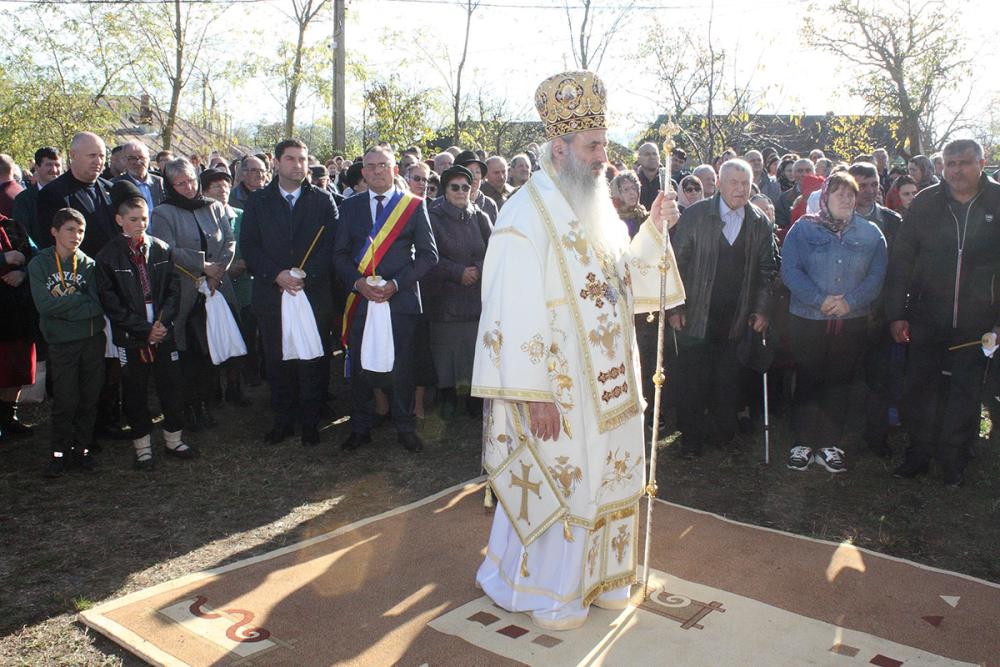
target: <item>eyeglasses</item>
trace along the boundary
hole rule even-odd
[[[375,170],[390,169],[393,165],[388,162],[378,162],[374,163],[363,163],[363,168],[375,171]]]
[[[126,158],[126,161],[131,163],[136,162],[148,162],[148,157],[140,156],[130,156]]]
[[[257,174],[264,174],[266,170],[262,169],[259,169],[255,168],[253,169],[246,169],[242,170],[246,173]]]
[[[453,192],[468,192],[471,190],[471,186],[468,184],[457,184],[453,183],[448,185],[448,189]]]

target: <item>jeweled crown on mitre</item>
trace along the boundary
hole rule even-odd
[[[606,89],[602,81],[595,73],[588,71],[572,71],[558,74],[548,78],[539,85],[535,94],[535,104],[544,126],[547,140],[586,130],[597,129],[606,129],[605,115],[606,97]]]

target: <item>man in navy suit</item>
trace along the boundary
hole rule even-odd
[[[268,186],[253,192],[248,198],[241,225],[240,244],[242,255],[254,277],[251,305],[258,320],[275,424],[265,438],[266,444],[277,444],[292,434],[296,403],[302,427],[302,445],[309,446],[319,443],[318,424],[329,381],[329,327],[332,308],[332,272],[331,251],[338,222],[338,210],[329,192],[310,185],[305,179],[308,166],[308,147],[298,139],[287,139],[275,146],[278,176]],[[324,354],[315,360],[283,360],[281,302],[283,292],[296,293],[303,290],[308,298],[324,348]],[[307,276],[303,279],[295,277],[289,270],[301,265]],[[304,264],[303,260],[320,229],[324,229]]]
[[[415,432],[413,357],[413,338],[418,315],[422,312],[418,282],[439,259],[426,208],[421,198],[396,189],[394,180],[397,170],[394,154],[388,146],[374,146],[364,154],[362,172],[370,190],[347,199],[343,204],[334,247],[334,261],[338,275],[352,291],[344,318],[352,392],[352,432],[341,446],[350,452],[369,442],[374,416],[374,387],[379,386],[389,389],[391,394],[391,412],[399,443],[412,452],[422,451],[422,444]],[[361,351],[368,307],[372,303],[389,303],[394,358],[391,371],[377,374],[362,367]],[[385,285],[380,287],[373,284],[375,275],[385,280]],[[366,250],[370,261],[366,264]]]

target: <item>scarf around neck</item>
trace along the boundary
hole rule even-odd
[[[214,200],[203,197],[202,190],[199,182],[198,187],[195,197],[189,198],[182,195],[175,190],[168,178],[163,178],[164,198],[164,202],[175,206],[184,210],[194,211],[211,205]]]
[[[853,208],[847,218],[842,220],[835,219],[832,215],[829,209],[829,203],[830,193],[829,191],[830,179],[827,179],[822,186],[819,203],[819,212],[815,214],[805,214],[800,220],[806,220],[822,226],[838,236],[851,224],[854,214]]]

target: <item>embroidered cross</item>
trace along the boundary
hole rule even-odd
[[[530,520],[528,516],[528,495],[529,491],[534,492],[540,500],[541,499],[540,488],[540,482],[530,482],[529,475],[532,465],[521,462],[522,473],[522,477],[518,477],[512,470],[510,473],[511,477],[508,488],[511,488],[515,486],[520,487],[522,491],[520,509],[518,519],[526,521],[530,525]]]
[[[603,308],[604,304],[604,300],[608,295],[609,285],[605,282],[598,281],[595,272],[589,272],[586,277],[587,282],[585,288],[580,290],[580,297],[585,300],[593,298],[596,308]]]

